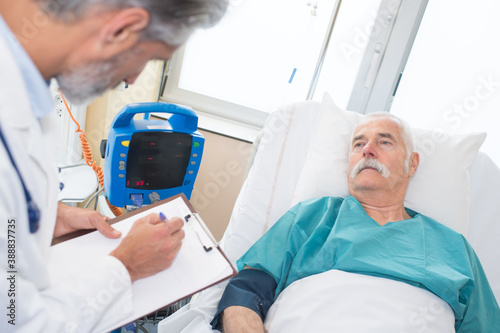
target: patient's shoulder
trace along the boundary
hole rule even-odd
[[[325,202],[342,202],[346,199],[342,197],[325,196],[323,197],[318,197],[304,200],[299,203],[300,204],[311,204]]]
[[[449,227],[430,217],[423,214],[418,213],[414,218],[418,218],[419,217],[422,221],[422,222],[427,228],[431,228],[434,230],[447,235],[451,237],[457,237],[459,238],[463,236],[460,233]]]
[[[345,198],[339,197],[334,197],[327,196],[323,197],[315,198],[305,200],[300,202],[293,207],[292,210],[317,209],[321,207],[336,206],[340,206],[344,202]]]
[[[418,214],[415,218],[420,218],[424,229],[424,234],[427,241],[433,241],[436,243],[442,243],[446,248],[453,249],[456,251],[460,248],[467,252],[472,248],[468,242],[465,236],[451,228],[443,224],[438,221],[427,216],[422,214]],[[450,244],[456,245],[450,247]]]
[[[301,229],[313,231],[316,226],[323,224],[332,224],[335,220],[339,213],[340,208],[345,198],[335,197],[322,197],[307,200],[300,202],[287,212],[280,220],[281,223],[292,224]]]

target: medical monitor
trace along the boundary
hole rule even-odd
[[[149,204],[155,201],[164,199],[182,192],[189,200],[202,158],[204,143],[204,138],[197,130],[197,116],[191,109],[172,104],[162,103],[138,103],[128,105],[118,113],[111,127],[106,146],[105,161],[105,192],[110,203],[118,207],[123,207],[127,205]],[[171,114],[167,120],[155,120],[149,119],[149,113],[166,113]],[[134,116],[139,113],[147,113],[146,119],[133,120]]]

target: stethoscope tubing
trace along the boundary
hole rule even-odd
[[[28,210],[29,226],[30,232],[34,233],[38,230],[40,222],[40,211],[38,207],[34,201],[33,201],[31,196],[27,188],[19,170],[15,162],[8,145],[3,135],[3,133],[0,126],[0,138],[3,144],[10,159],[11,163],[16,171],[21,182],[25,195]]]

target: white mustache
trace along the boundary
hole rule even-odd
[[[379,160],[370,158],[364,158],[358,162],[353,168],[351,172],[351,178],[353,178],[360,173],[363,169],[368,167],[377,170],[384,178],[388,178],[390,174],[390,172],[386,166],[382,164]]]

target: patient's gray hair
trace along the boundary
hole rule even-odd
[[[113,10],[134,7],[138,7],[143,8],[149,12],[150,16],[150,23],[144,32],[142,38],[148,40],[153,40],[162,41],[171,46],[177,46],[185,42],[194,30],[198,28],[207,28],[213,26],[221,19],[227,8],[229,0],[31,0],[38,3],[47,14],[67,22],[81,18],[91,6],[100,6],[105,9]]]
[[[415,138],[412,130],[410,126],[407,122],[400,118],[388,112],[382,111],[378,111],[380,112],[369,113],[357,126],[370,122],[374,118],[379,118],[386,119],[393,122],[398,126],[400,130],[400,134],[406,149],[407,153],[404,168],[405,166],[405,172],[409,172],[409,163],[411,155],[416,149]]]

